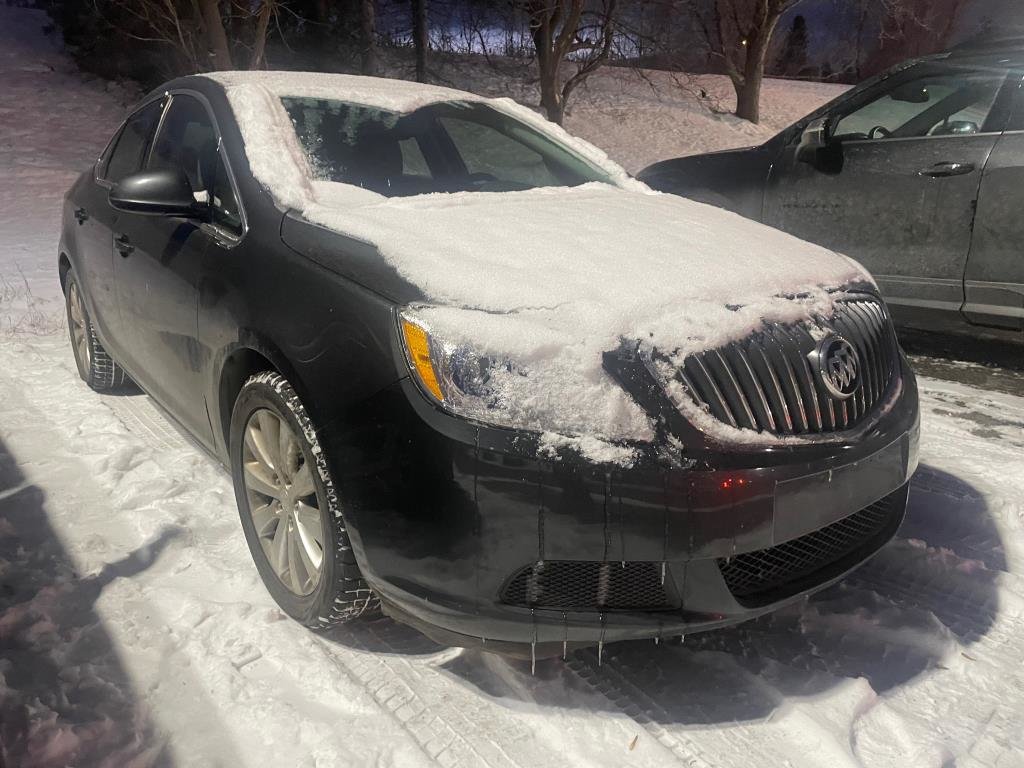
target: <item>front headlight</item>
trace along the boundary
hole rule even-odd
[[[538,451],[545,456],[560,458],[564,452],[576,453],[595,463],[632,466],[638,455],[636,448],[618,441],[651,441],[655,436],[649,417],[618,384],[605,375],[600,367],[595,372],[586,368],[594,359],[602,361],[600,353],[586,348],[566,351],[564,336],[552,332],[541,323],[522,322],[507,329],[516,320],[507,316],[415,304],[398,313],[397,332],[412,377],[426,397],[451,414],[485,424],[538,434]],[[469,336],[462,329],[472,329]]]
[[[400,333],[407,362],[412,373],[426,393],[441,406],[455,414],[506,426],[513,426],[504,406],[504,387],[500,386],[501,380],[511,376],[526,375],[508,361],[497,361],[479,354],[467,344],[449,341],[431,332],[425,324],[408,310],[399,314]]]

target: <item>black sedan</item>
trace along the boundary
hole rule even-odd
[[[856,258],[872,271],[898,323],[927,330],[958,332],[1024,341],[1024,221],[1018,212],[1024,199],[1024,41],[1018,39],[968,45],[943,55],[912,61],[858,86],[758,147],[661,161],[645,169],[638,176],[654,188],[718,205]]]
[[[685,633],[748,619],[832,583],[879,549],[899,527],[917,458],[918,408],[914,377],[896,343],[887,310],[869,276],[853,262],[731,214],[643,188],[597,152],[510,102],[389,80],[276,73],[224,73],[176,79],[145,99],[66,196],[59,260],[74,353],[82,379],[99,392],[135,382],[233,474],[242,529],[268,591],[288,614],[311,628],[326,628],[378,608],[444,642],[506,652],[558,653],[578,644]]]

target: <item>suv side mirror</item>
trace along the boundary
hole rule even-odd
[[[972,121],[966,120],[955,120],[949,122],[940,129],[932,132],[931,135],[948,135],[952,136],[963,135],[971,135],[979,133],[980,129],[978,124]]]
[[[813,163],[818,159],[818,151],[828,147],[831,140],[832,125],[830,117],[821,117],[810,122],[803,130],[796,152],[797,159],[802,162]]]
[[[157,215],[193,217],[203,215],[207,211],[208,205],[197,200],[186,174],[181,169],[164,169],[152,171],[142,171],[125,177],[111,188],[108,195],[109,202],[116,209],[138,213]]]

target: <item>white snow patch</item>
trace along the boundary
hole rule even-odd
[[[610,464],[625,468],[631,467],[637,460],[639,453],[635,448],[617,445],[590,437],[571,437],[550,432],[544,432],[541,437],[538,454],[560,461],[560,452],[567,450],[574,451],[593,462],[600,464]]]

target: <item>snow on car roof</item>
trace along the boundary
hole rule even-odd
[[[226,88],[243,85],[258,86],[279,97],[338,99],[390,111],[404,113],[432,103],[451,101],[486,101],[484,97],[451,88],[396,79],[342,74],[286,71],[223,71],[208,73],[203,77],[214,80]]]

